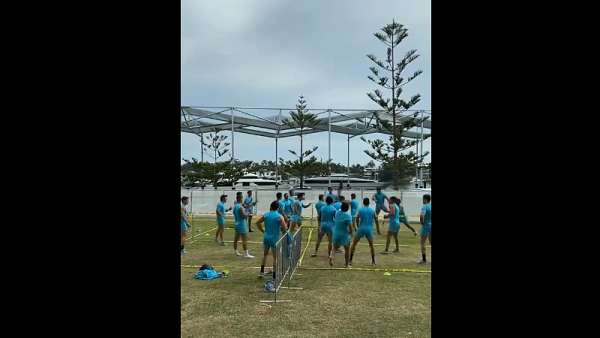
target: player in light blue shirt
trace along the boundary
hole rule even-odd
[[[431,195],[425,194],[423,197],[423,206],[421,209],[420,220],[421,226],[421,247],[422,259],[418,264],[426,264],[426,250],[425,243],[428,238],[430,246],[432,245],[431,242]]]
[[[360,207],[359,202],[356,198],[356,194],[352,192],[351,196],[351,200],[350,205],[351,209],[352,223],[353,230],[356,230],[357,225],[356,223],[356,219],[359,207]]]
[[[252,196],[252,191],[248,189],[247,193],[247,197],[244,199],[243,206],[247,215],[248,215],[248,224],[249,232],[253,232],[252,228],[251,227],[251,223],[252,217],[254,213],[254,207],[256,204]]]
[[[329,262],[330,266],[333,266],[334,258],[336,252],[342,245],[345,250],[345,267],[348,268],[349,266],[350,240],[352,232],[352,217],[348,211],[349,211],[350,206],[348,202],[344,201],[342,205],[340,210],[336,212],[335,219],[335,226],[333,232],[333,250],[330,250]]]
[[[244,251],[243,257],[248,258],[255,258],[249,252],[247,248],[248,229],[247,220],[246,222],[247,215],[243,207],[242,203],[243,195],[241,191],[236,194],[236,202],[234,206],[233,210],[235,225],[235,232],[234,241],[233,245],[235,254],[238,256],[243,256],[237,249],[237,244],[241,236],[242,239],[242,243]]]
[[[317,212],[317,217],[318,225],[320,228],[321,218],[321,208],[327,204],[324,201],[324,195],[322,194],[321,193],[318,197],[318,201],[315,205],[315,208]]]
[[[351,266],[356,246],[362,237],[365,236],[369,243],[372,260],[372,265],[375,265],[375,255],[373,243],[373,238],[372,233],[373,227],[373,223],[376,217],[374,210],[369,207],[370,202],[369,198],[363,198],[363,206],[358,211],[357,220],[358,228],[352,244],[351,249],[349,264]]]
[[[256,224],[260,231],[264,233],[263,240],[264,250],[264,254],[261,266],[259,277],[265,276],[264,268],[269,251],[271,251],[273,258],[273,267],[277,266],[276,244],[280,237],[280,232],[287,232],[288,227],[284,218],[277,210],[279,209],[279,201],[273,201],[270,206],[270,211],[261,216],[257,221]],[[273,279],[276,279],[276,269],[272,269]],[[266,229],[263,229],[262,225],[264,221]]]
[[[380,211],[389,212],[389,209],[386,207],[385,202],[386,201],[390,204],[389,198],[381,191],[381,187],[377,187],[376,189],[376,193],[374,194],[372,198],[375,202],[375,211],[376,215],[375,222],[378,236],[379,235],[381,235],[379,221],[379,217]]]
[[[293,233],[297,227],[301,227],[302,223],[302,218],[301,214],[303,208],[307,208],[311,206],[312,202],[306,205],[303,204],[305,193],[301,192],[297,194],[297,198],[293,200],[292,205],[292,209],[290,219],[290,229]]]
[[[231,207],[227,209],[225,204],[227,201],[227,195],[221,195],[219,203],[217,203],[216,212],[217,225],[217,229],[215,237],[215,241],[222,246],[224,246],[223,234],[224,230],[225,222],[225,213],[233,209]]]
[[[316,258],[319,246],[324,235],[327,235],[329,243],[328,246],[328,253],[330,253],[332,248],[332,229],[333,229],[336,210],[333,206],[333,198],[327,195],[326,200],[327,205],[323,206],[320,210],[321,210],[321,222],[319,226],[319,230],[315,251],[311,256]]]
[[[276,195],[276,200],[278,203],[278,207],[277,211],[282,215],[283,215],[287,223],[287,218],[284,211],[285,204],[283,199],[282,198],[282,194],[281,192],[277,192]]]
[[[284,193],[283,204],[284,202],[284,212],[287,218],[288,219],[289,219],[292,213],[292,208],[293,200],[289,197],[288,193]]]
[[[345,197],[340,195],[338,201],[334,203],[333,202],[333,207],[338,211],[340,210],[343,202],[345,201]]]
[[[189,201],[189,199],[186,195],[181,198],[181,218],[180,222],[181,232],[181,253],[183,256],[186,252],[184,247],[188,229],[190,228],[190,224],[186,207]]]
[[[403,223],[410,229],[412,230],[414,235],[416,236],[416,231],[408,223],[402,207],[400,204],[400,199],[396,197],[390,197],[389,213],[383,217],[389,219],[389,223],[385,250],[381,254],[389,254],[389,245],[392,237],[395,239],[396,249],[392,252],[397,253],[399,252],[399,244],[398,235],[400,228],[400,224]]]
[[[328,187],[327,193],[326,191],[325,194],[325,199],[329,196],[331,196],[333,201],[335,202],[338,201],[338,196],[336,196],[333,192],[333,191],[332,187]]]

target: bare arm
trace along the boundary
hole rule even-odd
[[[264,221],[264,216],[261,215],[258,219],[255,224],[259,229],[263,234],[265,232],[263,227],[262,224]]]
[[[280,227],[282,232],[283,232],[287,231],[288,227],[285,219],[283,216],[280,216],[280,223],[281,227]]]
[[[311,206],[313,204],[311,203],[307,204],[309,205],[302,205],[303,208],[307,208]]]

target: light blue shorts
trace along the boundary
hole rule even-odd
[[[321,233],[327,234],[330,236],[332,236],[332,231],[333,227],[331,224],[327,223],[321,223],[321,230],[320,228]]]
[[[372,229],[368,229],[362,228],[359,227],[354,238],[358,240],[362,238],[363,236],[372,241],[373,240]]]
[[[423,236],[427,236],[431,234],[431,225],[423,225],[421,228],[420,235]]]
[[[388,226],[388,232],[395,233],[397,233],[400,229],[400,223],[390,223]]]
[[[265,249],[268,248],[275,249],[276,243],[278,239],[276,237],[266,236],[263,239],[263,244]]]
[[[181,224],[181,231],[184,235],[186,233],[188,229],[188,224],[187,226],[186,222],[182,221]]]
[[[243,234],[247,234],[248,232],[248,227],[247,222],[243,221],[245,222],[238,223],[240,224],[235,224],[235,229],[236,233]]]
[[[332,241],[334,246],[348,246],[350,243],[350,236],[348,233],[345,233],[341,234],[334,234]]]

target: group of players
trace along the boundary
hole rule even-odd
[[[345,267],[351,267],[356,246],[362,237],[367,237],[370,248],[372,262],[375,266],[375,253],[373,243],[373,223],[376,227],[377,234],[381,235],[379,217],[381,211],[385,212],[384,219],[389,219],[386,247],[382,254],[388,254],[391,240],[393,237],[396,245],[394,252],[399,252],[398,232],[402,223],[416,235],[416,231],[409,224],[399,198],[386,196],[379,187],[372,198],[375,203],[375,211],[370,206],[370,199],[364,197],[361,208],[354,192],[351,196],[351,200],[347,200],[341,194],[335,195],[329,186],[327,193],[319,195],[315,208],[318,216],[318,236],[314,253],[311,256],[316,258],[321,241],[325,235],[328,239],[328,248],[329,264],[333,267],[335,255],[343,246],[345,258]],[[265,276],[264,268],[269,252],[271,252],[274,266],[277,258],[275,248],[281,233],[293,232],[302,225],[302,209],[311,207],[312,203],[304,204],[304,193],[291,190],[283,195],[278,191],[276,198],[270,205],[270,210],[259,217],[255,224],[263,234],[264,249],[260,275]],[[253,210],[256,203],[251,191],[247,191],[245,199],[242,192],[236,192],[236,200],[233,207],[226,208],[227,195],[221,195],[216,207],[217,229],[215,236],[215,242],[220,245],[224,245],[223,235],[225,223],[225,213],[233,210],[235,229],[233,245],[235,255],[247,258],[254,258],[247,249],[248,232],[252,232],[252,222]],[[420,264],[426,263],[426,240],[431,246],[431,195],[424,195],[420,216],[421,230],[421,248],[422,258]],[[185,236],[189,227],[186,206],[189,198],[182,197],[182,215],[181,228],[182,232],[181,251],[184,255]],[[244,254],[238,252],[238,243],[241,237]]]

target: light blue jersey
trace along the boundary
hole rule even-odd
[[[359,203],[357,199],[352,199],[351,202],[350,207],[351,205],[351,215],[352,217],[356,217],[357,213],[358,213]]]
[[[218,202],[216,209],[218,213],[222,214],[221,215],[217,215],[217,222],[219,226],[224,226],[225,222],[225,216],[224,218],[225,212],[225,204],[222,202]]]
[[[253,212],[253,207],[254,201],[253,197],[247,196],[244,200],[243,204],[246,205],[245,209],[247,214],[252,214]]]
[[[395,203],[392,203],[389,209],[394,208],[394,215],[389,218],[389,224],[388,231],[394,233],[399,231],[400,227],[400,210],[399,206]]]
[[[333,200],[333,202],[335,202],[339,200],[338,196],[335,195],[335,194],[327,192],[325,192],[325,197],[324,195],[325,201],[328,196],[331,196]]]
[[[335,226],[333,232],[333,244],[336,246],[345,246],[349,245],[350,241],[350,235],[348,229],[352,222],[352,218],[350,214],[341,210],[336,212],[335,219]]]
[[[284,213],[287,215],[291,215],[292,211],[292,205],[293,201],[292,200],[288,198],[289,199],[283,200],[284,209]]]
[[[297,211],[294,211],[294,208],[292,208],[291,213],[291,221],[295,222],[299,222],[301,220],[301,216],[302,210],[303,209],[301,201],[296,199],[291,204],[297,208]]]
[[[431,203],[426,203],[421,209],[421,214],[423,217],[423,223],[421,229],[421,236],[427,236],[431,234]]]
[[[334,221],[336,212],[336,209],[331,205],[327,205],[321,208],[321,231],[324,232],[331,234],[334,225]]]
[[[238,233],[242,234],[246,234],[248,231],[248,227],[246,219],[242,214],[242,208],[243,208],[241,203],[235,203],[233,210],[235,226],[235,231]]]
[[[333,206],[337,211],[341,210],[341,208],[342,202],[338,201],[334,203],[333,202]]]
[[[431,226],[431,203],[426,203],[421,209],[421,215],[423,215],[424,223],[424,225],[429,226]]]
[[[382,192],[377,192],[379,193],[375,193],[374,198],[376,203],[376,207],[380,209],[383,209],[384,203],[387,196]]]
[[[320,216],[321,210],[322,207],[326,205],[326,203],[322,201],[318,201],[315,205],[315,208],[317,212],[318,216]]]
[[[359,239],[365,236],[370,240],[372,240],[372,232],[374,220],[374,216],[375,214],[374,210],[369,207],[363,205],[358,211],[358,215],[360,219],[359,225],[356,233],[355,238]]]
[[[275,245],[279,237],[279,231],[281,227],[280,219],[282,215],[275,211],[269,211],[263,215],[264,219],[265,227],[265,232],[263,238],[263,243],[265,247],[275,248]]]

